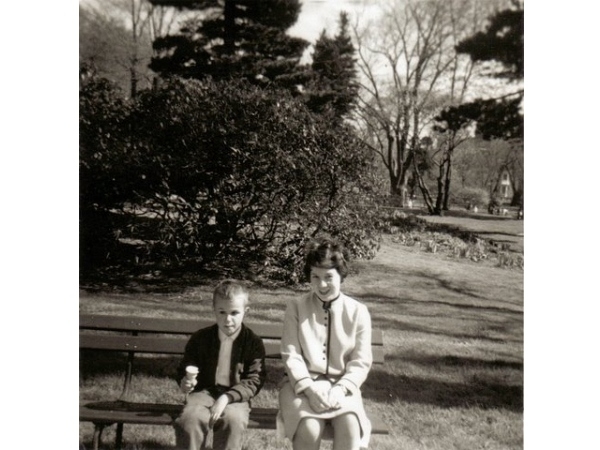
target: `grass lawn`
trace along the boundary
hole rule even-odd
[[[391,426],[391,436],[373,436],[370,448],[383,450],[454,449],[523,449],[523,272],[422,251],[396,243],[387,236],[378,255],[372,261],[353,261],[353,272],[342,285],[344,292],[364,302],[370,310],[374,327],[383,329],[386,346],[386,364],[375,366],[363,388],[367,410],[378,411]],[[194,286],[172,293],[91,293],[80,291],[80,313],[131,314],[158,317],[211,317],[211,286]],[[166,377],[175,362],[150,361],[133,382],[140,401],[182,401],[175,382]],[[100,370],[91,362],[82,358],[80,368],[80,400],[91,400],[118,396],[123,381],[114,370]],[[286,300],[301,294],[291,289],[270,289],[258,287],[252,291],[249,319],[263,322],[282,321]],[[125,425],[124,440],[126,449],[137,450],[170,448],[174,442],[174,432],[168,427]],[[481,220],[445,216],[451,224],[481,228],[477,231],[497,234],[522,243],[522,221],[506,220]],[[274,432],[267,430],[249,430],[246,450],[271,450],[291,447],[277,440]],[[276,383],[282,375],[281,365],[273,363],[267,385],[253,403],[257,406],[276,406]],[[80,447],[90,448],[93,426],[82,422],[79,437]],[[114,446],[114,429],[103,432],[104,448]],[[327,442],[321,447],[329,450],[331,443]]]
[[[435,223],[442,223],[460,227],[467,230],[475,232],[483,239],[492,239],[499,243],[507,243],[513,251],[523,253],[523,244],[524,220],[515,220],[511,217],[497,216],[491,215],[484,212],[476,213],[461,211],[455,211],[451,210],[444,217],[436,216],[423,216],[427,221]]]

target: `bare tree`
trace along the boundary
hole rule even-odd
[[[178,23],[179,10],[156,5],[147,0],[104,0],[95,2],[88,1],[80,5],[80,60],[94,64],[100,72],[125,87],[125,79],[130,97],[134,98],[140,88],[151,86],[154,76],[148,66],[153,54],[152,43],[157,37],[165,35]]]
[[[454,47],[464,37],[481,28],[494,2],[483,2],[475,0],[396,0],[389,7],[385,8],[376,25],[355,23],[354,36],[357,46],[359,69],[362,75],[362,87],[355,122],[365,142],[380,158],[388,172],[391,193],[400,196],[402,205],[407,203],[409,178],[415,176],[431,212],[435,208],[421,175],[418,156],[433,145],[438,146],[429,162],[438,166],[442,184],[449,182],[452,151],[465,136],[457,132],[450,138],[432,140],[426,150],[421,144],[421,139],[433,133],[433,119],[444,107],[461,103],[469,94],[473,78],[477,76],[473,64],[469,59],[457,54]]]

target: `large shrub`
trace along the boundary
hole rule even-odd
[[[142,93],[125,123],[129,134],[127,151],[118,155],[128,176],[119,183],[129,188],[128,182],[134,185],[120,214],[129,218],[125,236],[131,242],[143,242],[149,262],[173,266],[220,267],[292,281],[297,281],[303,247],[310,238],[321,232],[336,236],[346,243],[355,256],[372,256],[378,241],[370,216],[370,171],[365,155],[350,129],[334,125],[314,116],[298,101],[285,92],[254,87],[242,81],[216,82],[185,81],[174,79],[155,90]],[[140,216],[146,219],[144,227],[137,226]]]
[[[123,100],[117,87],[109,81],[84,71],[80,88],[79,103],[79,172],[80,260],[81,268],[85,269],[99,265],[115,250],[117,242],[115,232],[120,227],[115,222],[116,216],[111,211],[121,208],[131,197],[135,185],[129,173],[134,167],[135,160],[128,160],[129,135],[128,126],[130,108]]]
[[[490,196],[487,190],[479,188],[463,187],[458,187],[456,188],[452,188],[450,195],[450,200],[451,204],[459,207],[463,207],[467,209],[471,209],[477,206],[481,211],[487,206],[490,200]]]

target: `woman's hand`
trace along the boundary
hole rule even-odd
[[[331,409],[328,398],[328,394],[325,390],[321,389],[317,389],[310,385],[304,392],[308,399],[310,407],[316,412],[319,413],[324,412]]]
[[[329,392],[328,399],[328,403],[332,409],[337,409],[341,408],[341,404],[346,396],[346,389],[342,386],[338,385],[334,385]]]

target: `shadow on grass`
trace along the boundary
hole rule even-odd
[[[515,412],[523,412],[523,387],[490,382],[474,378],[472,383],[453,383],[419,377],[410,377],[402,375],[396,375],[380,370],[373,370],[363,388],[363,396],[371,401],[386,403],[399,400],[403,402],[419,404],[427,404],[443,408],[464,408],[503,409]]]
[[[461,282],[451,278],[452,274],[444,273],[439,273],[435,270],[412,270],[399,266],[394,266],[388,263],[380,263],[372,261],[360,262],[354,266],[359,277],[362,270],[370,274],[378,274],[378,279],[383,279],[400,280],[397,285],[389,283],[382,286],[381,291],[385,291],[403,289],[403,297],[386,295],[376,291],[372,293],[351,294],[357,298],[377,300],[384,299],[399,305],[410,301],[422,304],[438,304],[451,306],[459,308],[475,308],[483,310],[517,312],[517,311],[489,305],[471,305],[449,301],[440,302],[435,300],[417,301],[407,296],[414,289],[428,289],[436,292],[437,297],[444,297],[443,293],[456,294],[465,299],[481,300],[482,302],[505,303],[502,299],[491,297],[496,291],[495,289],[486,289],[482,287],[475,289],[469,286],[473,284],[466,281]],[[362,267],[368,264],[368,268]],[[438,289],[442,291],[438,293]],[[449,298],[457,298],[453,296]]]
[[[462,340],[477,340],[501,343],[508,343],[512,342],[519,343],[523,340],[519,338],[497,337],[489,336],[490,328],[483,328],[485,322],[481,322],[480,328],[474,330],[473,333],[457,333],[445,331],[441,331],[435,328],[416,325],[409,322],[385,317],[378,318],[377,322],[380,328],[384,331],[389,330],[411,332],[420,333]],[[496,326],[494,331],[498,333],[508,332],[510,324],[503,324],[503,330]],[[393,358],[393,356],[386,355],[386,358]],[[385,334],[384,339],[385,342]]]
[[[523,363],[498,359],[486,360],[476,358],[452,356],[438,356],[414,354],[406,354],[402,355],[396,355],[385,358],[389,360],[394,360],[427,366],[439,371],[445,367],[460,367],[469,370],[473,370],[478,369],[482,370],[495,369],[510,369],[519,371],[523,371]]]
[[[377,304],[395,305],[400,309],[404,305],[411,304],[416,305],[420,305],[424,307],[431,306],[445,306],[458,309],[456,310],[470,310],[479,311],[483,313],[488,312],[496,312],[516,316],[523,316],[523,312],[515,309],[492,306],[469,304],[446,301],[433,300],[429,299],[425,301],[404,297],[400,299],[397,297],[392,297],[379,294],[364,294],[360,295],[353,295],[357,300],[368,301]],[[473,295],[473,297],[484,300],[488,300],[484,297]],[[457,287],[453,290],[457,291]]]

